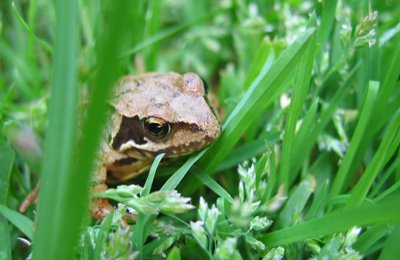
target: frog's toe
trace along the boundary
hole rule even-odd
[[[91,202],[90,209],[90,213],[94,218],[99,219],[103,219],[107,217],[109,213],[113,210],[113,207],[109,204],[108,199],[104,198],[94,198]]]

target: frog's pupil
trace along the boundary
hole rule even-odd
[[[150,123],[149,126],[149,131],[150,131],[156,135],[158,135],[162,133],[164,129],[164,126],[162,124],[154,123]]]

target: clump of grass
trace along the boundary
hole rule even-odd
[[[337,1],[313,2],[279,1],[273,4],[262,1],[140,1],[108,3],[61,1],[5,1],[0,2],[0,127],[0,242],[1,258],[66,259],[232,259],[392,259],[400,257],[400,249],[396,244],[400,238],[399,159],[400,100],[399,96],[400,52],[399,8],[391,1]],[[225,114],[221,137],[206,150],[175,162],[170,166],[156,168],[163,156],[157,157],[147,176],[131,181],[142,186],[120,186],[101,195],[121,203],[116,211],[100,222],[94,223],[87,217],[87,186],[100,130],[106,111],[106,101],[109,88],[120,75],[150,71],[165,72],[170,70],[182,73],[192,70],[202,76],[214,90]],[[38,212],[32,205],[24,215],[17,212],[19,204],[41,179],[40,203]],[[120,221],[128,207],[133,208],[138,220],[125,228]],[[77,136],[78,117],[85,117],[80,126],[83,138]]]

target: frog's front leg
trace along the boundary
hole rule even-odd
[[[107,198],[97,197],[92,197],[90,200],[89,211],[92,216],[97,219],[103,219],[107,217],[114,208],[109,202]],[[98,165],[94,174],[92,178],[92,185],[90,193],[93,194],[102,192],[107,191],[108,187],[106,183],[107,175],[107,168],[98,161]],[[125,213],[124,217],[121,221],[124,226],[128,225],[125,220],[129,219],[135,221],[137,220],[137,216],[129,213]]]
[[[90,213],[94,218],[99,219],[104,219],[110,213],[113,208],[108,201],[108,199],[100,197],[93,197],[90,199],[90,203],[89,207]],[[106,191],[109,188],[106,184],[107,171],[105,166],[98,166],[96,170],[92,180],[92,185],[91,189],[90,194],[93,194]]]

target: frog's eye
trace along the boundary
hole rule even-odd
[[[171,129],[171,127],[169,123],[164,120],[160,118],[153,117],[149,117],[143,121],[143,125],[146,132],[151,135],[155,137],[162,138],[166,136],[170,133]]]

